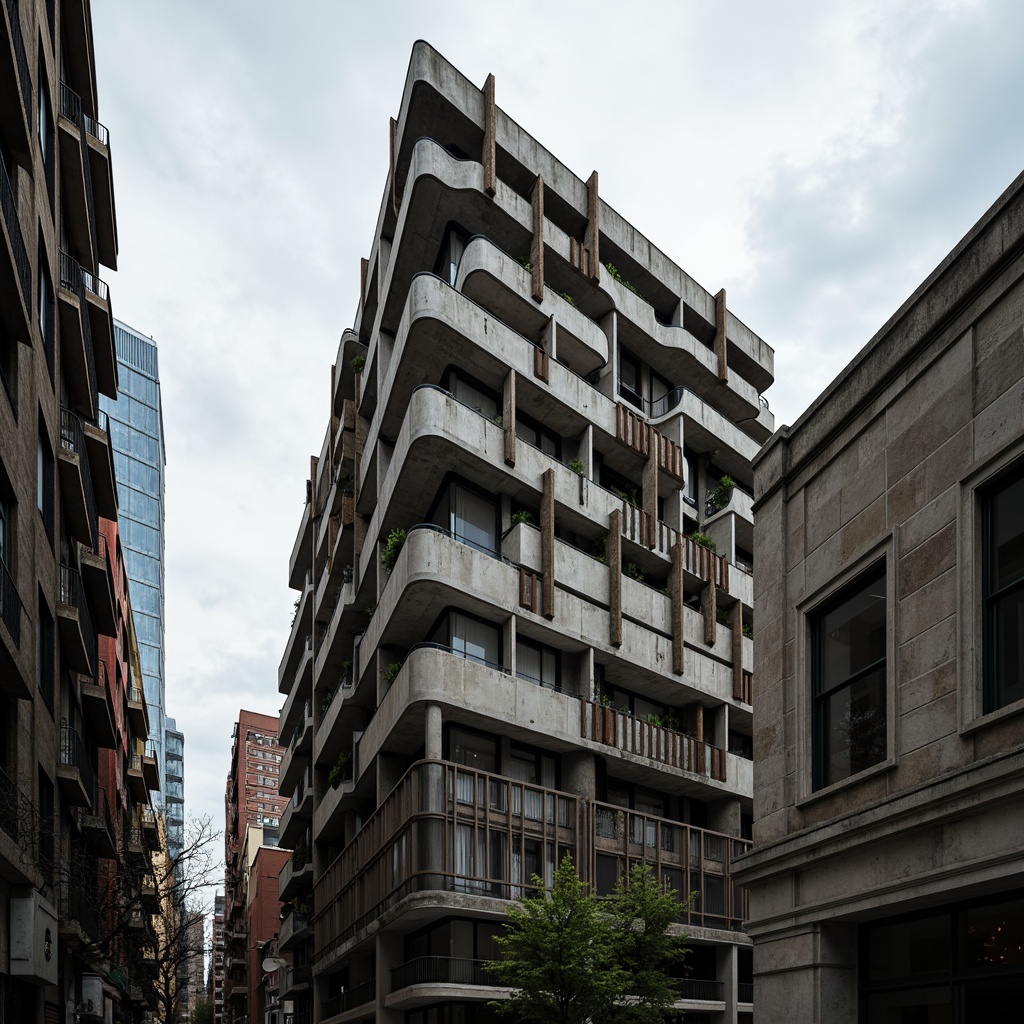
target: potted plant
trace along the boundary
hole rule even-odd
[[[406,539],[406,532],[405,528],[395,527],[390,532],[381,553],[381,562],[388,574],[392,571]]]

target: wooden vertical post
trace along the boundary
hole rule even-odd
[[[495,97],[495,79],[493,74],[489,74],[484,84],[484,140],[483,147],[484,189],[488,196],[493,197],[496,193],[496,120]]]
[[[600,267],[599,240],[600,232],[599,213],[598,172],[594,170],[587,182],[587,223],[583,244],[585,252],[584,273],[595,282],[600,281]]]
[[[553,619],[555,612],[554,530],[554,470],[550,468],[543,473],[543,490],[541,512],[541,536],[542,558],[542,615],[548,619]]]
[[[606,555],[609,573],[609,596],[610,624],[609,643],[614,646],[620,646],[622,642],[622,554],[622,512],[618,508],[609,513],[609,532],[606,547]]]
[[[737,600],[734,605],[732,613],[732,648],[733,670],[733,698],[742,700],[744,696],[744,690],[743,679],[744,675],[743,656],[743,627],[742,602]]]
[[[723,287],[715,297],[716,309],[716,323],[715,348],[718,364],[718,375],[720,382],[724,383],[728,381],[727,340],[726,323],[727,318],[726,291]]]
[[[532,283],[532,296],[536,302],[541,302],[544,297],[544,185],[542,177],[538,175],[531,196],[533,234],[530,255]]]
[[[713,572],[701,592],[701,610],[704,621],[704,642],[709,646],[713,646],[716,640],[717,628],[717,610],[716,587]]]
[[[683,574],[684,544],[680,538],[671,547],[671,615],[673,672],[677,675],[682,675],[684,671],[685,646],[684,625],[684,597]]]
[[[504,461],[509,466],[515,466],[516,460],[516,373],[514,369],[510,369],[506,377],[504,385],[502,422],[504,435]]]
[[[639,540],[651,549],[656,543],[658,518],[657,514],[658,508],[659,473],[658,446],[659,434],[653,426],[647,423],[647,450],[643,473],[642,483],[644,499],[644,510],[646,514],[646,535]]]

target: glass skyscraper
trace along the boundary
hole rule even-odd
[[[164,500],[165,454],[157,347],[154,341],[115,319],[114,330],[119,379],[117,401],[101,396],[101,407],[108,416],[118,490],[120,532],[126,560],[130,592],[142,665],[144,690],[149,709],[151,742],[160,771],[161,798],[168,820],[168,839],[172,855],[181,849],[183,824],[183,738],[172,719],[166,719],[164,593]],[[168,780],[168,739],[173,755],[173,780]],[[172,793],[168,781],[175,783]]]

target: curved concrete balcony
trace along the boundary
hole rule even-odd
[[[440,388],[422,385],[412,392],[368,528],[358,577],[363,581],[374,571],[377,554],[373,538],[386,536],[391,527],[418,521],[427,512],[426,500],[442,483],[443,475],[436,467],[456,468],[488,491],[508,493],[530,505],[540,502],[539,486],[546,469],[555,469],[555,501],[562,524],[586,534],[598,527],[607,528],[611,511],[624,511],[624,551],[628,560],[657,569],[663,577],[670,569],[670,546],[679,536],[660,523],[653,550],[628,538],[634,535],[623,498],[582,478],[568,467],[526,443],[518,444],[516,467],[506,467],[503,456],[504,430]],[[751,576],[730,565],[727,592],[750,607],[753,599]],[[699,565],[686,562],[695,583],[700,578]],[[715,571],[721,586],[720,569]]]
[[[129,685],[127,699],[127,706],[129,721],[131,727],[132,735],[139,740],[145,741],[149,735],[149,725],[147,703],[142,689],[135,685]]]
[[[449,604],[498,623],[513,615],[530,624],[538,639],[549,638],[553,645],[565,647],[565,637],[572,637],[577,650],[585,645],[601,652],[605,661],[628,664],[632,678],[654,699],[674,705],[704,698],[712,703],[732,703],[731,635],[719,625],[714,649],[703,643],[703,618],[690,608],[684,608],[684,633],[687,645],[686,671],[681,678],[671,674],[670,600],[658,591],[625,577],[622,582],[623,608],[622,644],[617,647],[609,643],[610,623],[607,607],[608,567],[562,542],[556,540],[556,577],[559,581],[554,619],[550,621],[519,605],[519,565],[484,553],[433,528],[412,528],[362,641],[361,649],[374,650],[380,645],[409,649],[427,637],[439,609]],[[523,526],[519,555],[530,568],[539,568],[539,531]]]
[[[434,275],[420,274],[413,279],[381,386],[382,402],[377,405],[368,432],[365,457],[360,464],[359,510],[370,513],[376,495],[377,441],[381,436],[396,437],[401,430],[414,389],[426,382],[439,381],[448,365],[456,364],[499,393],[510,368],[526,382],[533,379],[536,346]],[[619,442],[617,403],[557,361],[549,362],[548,384],[542,389],[521,388],[518,403],[523,412],[535,415],[564,437],[577,437],[591,424],[603,449],[628,452]],[[684,417],[684,435],[692,427],[697,438],[715,435],[715,447],[721,449],[719,460],[725,469],[736,469],[755,456],[760,445],[708,405],[686,391],[674,414]],[[642,458],[636,455],[638,470]]]
[[[300,661],[304,658],[308,646],[311,650],[312,640],[312,608],[313,578],[311,568],[304,577],[303,587],[298,599],[286,647],[279,666],[279,692],[288,693],[294,684]]]
[[[280,845],[286,848],[294,848],[302,838],[313,816],[313,789],[312,782],[307,773],[306,778],[297,785],[280,820]]]
[[[391,970],[390,993],[385,1000],[386,1008],[396,1010],[410,1008],[430,1002],[443,1002],[451,999],[462,1000],[473,998],[484,1000],[509,998],[511,990],[500,985],[497,980],[487,969],[488,960],[443,956],[422,956],[407,961]]]
[[[279,899],[285,902],[312,890],[313,880],[313,867],[312,860],[307,858],[304,852],[301,859],[296,859],[298,851],[295,851],[284,864],[279,874]]]
[[[282,796],[290,796],[295,786],[308,768],[312,747],[313,721],[311,699],[297,701],[298,713],[292,716],[290,722],[279,735],[289,743],[282,758],[279,782],[279,791]]]
[[[471,154],[478,153],[485,119],[483,91],[428,44],[420,40],[413,48],[396,133],[395,160],[397,194],[404,199],[415,175],[413,167],[416,148],[437,123],[439,107],[451,110],[448,126],[451,140]],[[651,292],[667,292],[684,299],[709,326],[715,324],[714,298],[605,202],[600,200],[600,221],[602,236],[644,269],[652,284]],[[511,165],[524,169],[517,188],[528,190],[537,175],[584,220],[587,215],[587,185],[498,107],[495,111],[495,137],[497,147],[512,157]],[[750,379],[762,392],[772,383],[773,351],[730,313],[726,329],[732,345],[750,365],[744,367]],[[392,195],[385,195],[377,233],[383,226]],[[499,176],[497,183],[499,197],[509,187]]]
[[[420,138],[411,151],[408,185],[405,189],[381,293],[383,298],[371,333],[366,370],[363,414],[371,415],[380,397],[377,386],[380,329],[394,335],[400,328],[401,307],[414,274],[433,263],[446,225],[453,220],[472,228],[479,223],[498,250],[529,252],[532,224],[531,204],[502,184],[492,199],[483,192],[483,167],[475,161],[457,159],[431,138]],[[757,422],[762,409],[757,387],[733,371],[724,387],[719,382],[716,354],[681,326],[666,326],[658,321],[653,307],[605,273],[583,298],[592,317],[603,316],[614,309],[632,326],[636,339],[657,364],[677,366],[682,358],[685,377],[706,385],[710,396],[729,419]],[[569,236],[550,221],[545,220],[545,245],[549,260],[559,257],[565,273],[571,265]],[[565,355],[584,354],[571,345]],[[574,368],[586,373],[587,361]],[[714,324],[714,302],[711,298],[711,320]],[[768,373],[763,388],[772,381]]]
[[[312,566],[312,531],[311,506],[308,500],[304,507],[296,534],[289,560],[289,585],[291,589],[299,590],[303,587],[305,578]]]

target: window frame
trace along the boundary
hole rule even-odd
[[[898,765],[899,761],[896,727],[899,720],[899,689],[897,677],[896,638],[899,634],[898,567],[893,555],[893,535],[890,531],[886,536],[835,576],[822,583],[797,604],[795,611],[801,626],[797,631],[797,775],[798,793],[795,806],[800,808],[887,771]],[[886,714],[886,756],[876,764],[827,785],[815,789],[814,763],[815,759],[813,694],[814,690],[812,642],[813,620],[852,586],[872,573],[884,569],[887,617],[885,706]]]
[[[886,567],[883,561],[872,566],[847,583],[811,612],[809,618],[811,633],[811,688],[812,718],[813,788],[817,791],[855,777],[885,761],[890,748],[888,736],[888,719],[885,724],[886,748],[881,759],[839,778],[828,778],[828,758],[826,714],[830,699],[883,669],[885,690],[890,686],[890,660],[887,641],[883,656],[855,670],[824,689],[824,657],[823,628],[828,615],[859,597],[883,580],[887,587]],[[888,634],[890,604],[887,591],[886,596],[886,630]],[[888,716],[887,702],[883,701],[883,708]]]
[[[993,515],[995,499],[1009,488],[1024,480],[1024,463],[1019,463],[979,489],[981,537],[981,586],[980,601],[982,646],[983,650],[982,665],[981,709],[984,716],[1024,703],[1024,697],[1000,702],[998,674],[996,670],[997,653],[996,616],[997,610],[1004,600],[1024,590],[1024,574],[993,593],[991,576],[993,564]]]

